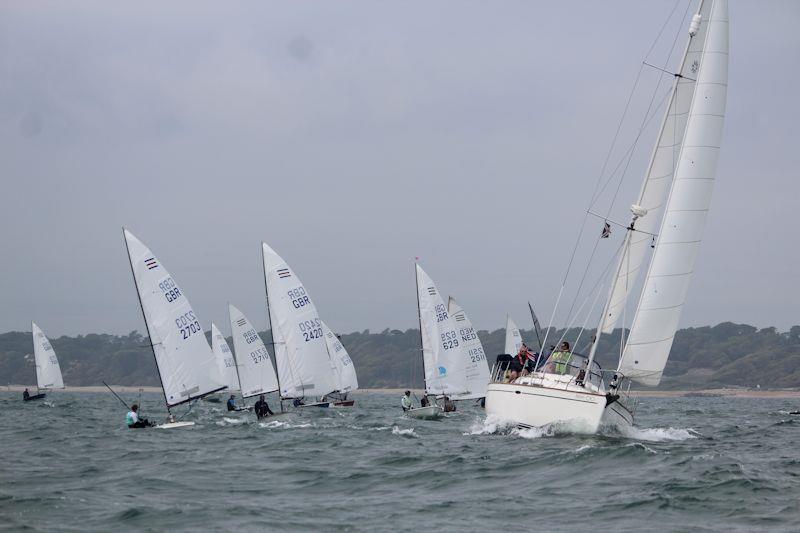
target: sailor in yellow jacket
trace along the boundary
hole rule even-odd
[[[554,373],[563,375],[567,373],[569,363],[572,356],[569,343],[565,341],[561,343],[559,349],[551,354],[549,362],[554,363]]]

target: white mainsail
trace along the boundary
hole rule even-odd
[[[336,384],[336,390],[342,393],[349,392],[358,389],[358,381],[353,363],[349,355],[341,342],[333,332],[328,327],[323,321],[322,326]]]
[[[645,385],[658,385],[673,342],[688,291],[710,204],[722,134],[726,101],[729,42],[727,0],[703,3],[692,24],[699,22],[699,27],[691,40],[690,49],[696,49],[688,60],[693,67],[688,74],[696,78],[688,109],[688,117],[673,182],[666,205],[664,218],[626,346],[618,368],[623,374]]]
[[[427,394],[441,395],[445,394],[450,395],[465,394],[468,390],[464,368],[465,364],[462,354],[461,344],[454,321],[433,281],[417,263],[416,273],[420,320],[426,387]]]
[[[280,393],[282,398],[301,398],[310,395],[320,397],[336,390],[336,384],[330,368],[330,360],[323,332],[322,323],[313,302],[299,279],[284,260],[273,249],[263,242],[262,247],[269,311],[280,386]]]
[[[230,323],[243,399],[261,394],[277,391],[279,387],[278,382],[268,351],[256,330],[247,318],[238,308],[230,304],[228,306]]]
[[[489,368],[482,344],[471,322],[462,307],[456,301],[451,296],[448,301],[448,311],[455,323],[461,342],[465,366],[464,370],[465,374],[467,394],[454,395],[453,399],[474,399],[484,397],[489,380]]]
[[[519,329],[513,320],[507,315],[506,329],[504,353],[512,355],[517,355],[522,346],[523,340]]]
[[[37,380],[37,385],[39,389],[63,389],[64,385],[58,360],[51,344],[40,328],[36,324],[32,322],[32,333],[34,349],[34,356]]]
[[[222,378],[222,382],[226,385],[228,390],[233,391],[240,389],[239,381],[235,358],[228,345],[225,338],[213,322],[211,326],[212,347],[212,351],[216,357]]]
[[[689,41],[684,57],[674,81],[672,94],[650,162],[644,183],[636,205],[646,210],[646,214],[637,218],[634,222],[635,231],[628,231],[616,278],[613,282],[606,313],[601,327],[603,334],[611,333],[624,310],[628,296],[638,276],[664,214],[664,209],[676,169],[676,165],[687,130],[686,126],[695,89],[698,67],[704,60],[704,52],[711,2],[705,0],[699,8],[700,25]],[[724,111],[724,100],[725,80],[722,81],[722,107]],[[705,195],[711,194],[709,187],[700,192]],[[715,96],[719,97],[719,90],[715,90]]]
[[[182,291],[161,263],[147,247],[127,229],[123,229],[127,249],[144,317],[160,376],[167,406],[171,407],[225,388],[216,359],[206,339],[204,332],[194,311]]]

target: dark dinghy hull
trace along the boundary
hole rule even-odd
[[[41,393],[34,395],[30,395],[29,397],[25,398],[23,398],[23,401],[27,402],[37,400],[43,399],[46,397],[46,393]]]

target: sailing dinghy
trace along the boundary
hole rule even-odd
[[[323,320],[321,321],[327,349],[330,358],[332,375],[333,374],[336,386],[336,390],[325,397],[328,398],[335,398],[331,407],[352,407],[355,401],[347,398],[347,395],[358,388],[358,381],[353,363],[349,355],[341,342],[340,338],[330,330]]]
[[[518,354],[524,342],[522,338],[521,333],[515,322],[511,319],[510,315],[507,315],[504,353],[513,356]]]
[[[37,385],[37,393],[33,395],[22,396],[24,401],[30,401],[42,399],[46,397],[46,392],[41,392],[54,389],[64,389],[64,385],[60,368],[55,352],[51,344],[43,332],[36,324],[32,322],[32,336],[34,348],[34,358],[36,371]]]
[[[257,396],[279,391],[279,385],[275,371],[267,349],[254,327],[244,313],[229,303],[228,310],[238,372],[239,386],[244,400]]]
[[[461,396],[469,394],[466,377],[464,354],[456,325],[434,282],[419,265],[415,262],[415,278],[416,282],[422,358],[425,381],[425,395],[422,399],[428,404],[418,408],[412,408],[405,412],[412,418],[431,419],[438,419],[444,414],[444,408],[436,403],[437,398],[442,399],[446,396]]]
[[[277,366],[281,400],[292,400],[295,407],[329,407],[330,402],[321,399],[337,389],[321,320],[314,304],[302,283],[286,262],[267,243],[262,243],[262,252],[268,310]]]
[[[226,387],[217,362],[195,313],[183,292],[166,269],[150,250],[128,230],[123,228],[124,237],[134,280],[157,368],[169,417],[167,422],[155,427],[165,429],[193,426],[195,422],[176,422],[171,412],[171,408],[222,390]]]
[[[626,231],[596,334],[587,356],[563,350],[550,355],[550,360],[531,374],[507,383],[497,373],[487,389],[486,413],[510,420],[522,426],[542,426],[555,423],[577,422],[576,430],[594,433],[602,423],[624,426],[633,424],[633,407],[630,396],[622,390],[623,382],[654,386],[659,383],[668,358],[692,277],[712,194],[726,105],[728,55],[729,53],[727,0],[702,0],[689,25],[687,46],[670,90],[667,109],[638,199],[631,207],[632,220],[628,225],[621,225]],[[600,336],[611,332],[624,311],[631,290],[651,248],[652,254],[629,333],[624,342],[620,360],[607,385],[595,357]],[[612,221],[605,218],[603,233],[597,238],[607,238]]]

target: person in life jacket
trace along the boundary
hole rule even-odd
[[[142,428],[149,427],[153,425],[146,419],[140,419],[138,415],[138,404],[133,404],[130,411],[126,414],[126,423],[129,428]]]
[[[255,413],[258,419],[261,419],[274,414],[274,413],[269,407],[265,399],[265,395],[261,394],[258,401],[255,403],[254,408]]]
[[[239,410],[235,402],[235,395],[232,394],[227,401],[227,410],[230,411],[235,411]]]
[[[572,355],[570,351],[570,347],[569,342],[565,341],[560,344],[559,350],[555,351],[550,357],[550,362],[554,363],[554,369],[556,374],[563,374],[567,373],[568,365]]]
[[[401,400],[401,405],[403,409],[403,411],[407,411],[411,409],[412,408],[412,404],[411,393],[409,390],[406,390]]]

